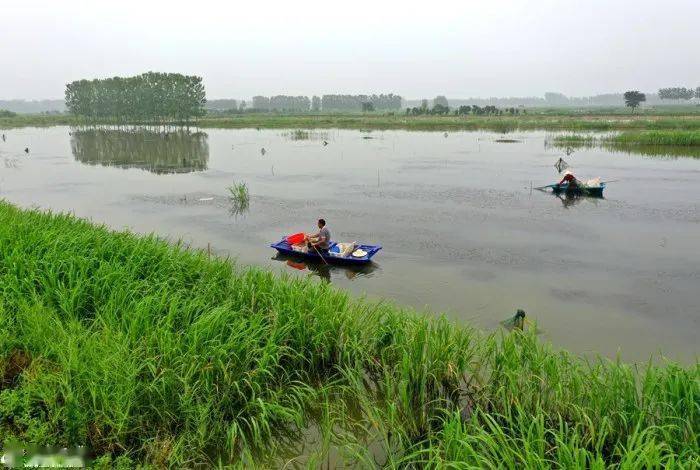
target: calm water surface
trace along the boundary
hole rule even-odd
[[[0,197],[22,206],[64,210],[112,226],[176,238],[237,258],[241,263],[268,266],[282,272],[325,279],[356,294],[440,313],[491,331],[520,307],[539,323],[543,338],[569,350],[640,360],[659,353],[686,363],[698,354],[697,340],[700,330],[700,159],[651,157],[597,149],[581,149],[568,156],[545,144],[548,134],[528,132],[507,135],[516,143],[498,143],[502,135],[492,133],[368,132],[338,130],[299,132],[287,130],[211,130],[191,135],[126,134],[117,132],[84,132],[60,128],[6,130],[7,142],[0,141]],[[313,229],[316,218],[325,217],[336,240],[383,244],[373,266],[358,270],[309,266],[278,258],[268,246],[284,234]],[[604,199],[565,200],[530,188],[554,182],[560,177],[553,165],[561,155],[582,180],[598,176],[611,181]],[[234,181],[246,182],[252,195],[248,212],[231,208],[226,188]]]

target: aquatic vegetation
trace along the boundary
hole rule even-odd
[[[233,182],[231,186],[228,187],[229,194],[229,198],[232,203],[231,213],[238,214],[245,212],[249,207],[250,198],[248,188],[246,182]]]
[[[550,143],[557,147],[565,148],[582,147],[601,147],[609,150],[653,156],[671,156],[700,157],[700,131],[684,130],[659,130],[655,131],[626,131],[621,133],[600,135],[592,134],[568,134],[555,136]]]
[[[601,359],[589,361],[553,349],[530,334],[518,332],[488,336],[468,327],[454,325],[443,318],[423,316],[388,304],[358,301],[324,283],[277,276],[265,270],[234,266],[227,260],[208,257],[206,252],[168,243],[156,237],[115,231],[66,215],[23,210],[0,201],[0,330],[9,334],[0,335],[0,435],[28,443],[74,446],[85,443],[100,456],[99,464],[182,466],[228,464],[278,467],[305,451],[308,465],[320,465],[331,452],[348,465],[439,468],[455,466],[497,468],[510,461],[514,468],[630,467],[699,466],[700,363],[684,367],[672,363],[635,366]],[[297,445],[310,428],[320,436],[314,448],[300,451]]]
[[[628,131],[616,134],[606,135],[600,136],[591,134],[589,135],[582,135],[578,134],[557,136],[552,140],[556,144],[581,145],[612,144],[629,145],[662,146],[660,145],[673,146],[700,146],[700,131],[678,130],[659,130],[657,131],[640,131],[634,132]]]

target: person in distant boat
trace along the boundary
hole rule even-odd
[[[579,188],[580,184],[572,172],[567,170],[564,174],[564,176],[560,182],[558,183],[560,186],[568,182],[567,190],[574,190]]]
[[[327,252],[330,247],[331,234],[329,230],[326,225],[326,220],[320,218],[317,223],[319,230],[316,234],[312,235],[306,237],[307,245],[310,251],[314,251],[314,248],[320,252]]]

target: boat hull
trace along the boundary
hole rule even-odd
[[[565,194],[568,196],[576,196],[597,197],[602,198],[605,187],[605,183],[603,183],[598,187],[583,187],[569,188],[568,184],[556,185],[551,188],[555,194]]]

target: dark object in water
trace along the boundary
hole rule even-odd
[[[510,318],[501,322],[503,326],[510,330],[515,329],[524,330],[525,320],[526,314],[524,310],[518,309],[513,317]]]
[[[28,154],[29,152],[29,151],[28,147],[24,149],[24,152]]]
[[[310,260],[323,261],[334,264],[364,264],[369,263],[375,254],[383,248],[379,245],[357,245],[355,250],[360,249],[367,253],[361,257],[356,257],[351,255],[346,257],[337,256],[330,253],[323,253],[322,257],[315,251],[311,251],[306,253],[295,251],[285,238],[269,246],[284,254],[291,255]],[[331,241],[329,251],[333,250],[337,243]]]
[[[554,165],[558,172],[560,173],[569,167],[568,163],[561,158],[559,158],[559,159]]]
[[[328,144],[328,142],[324,140],[323,142],[323,146],[327,146]]]
[[[520,143],[521,141],[516,139],[502,138],[498,139],[496,139],[495,142],[500,143]]]

